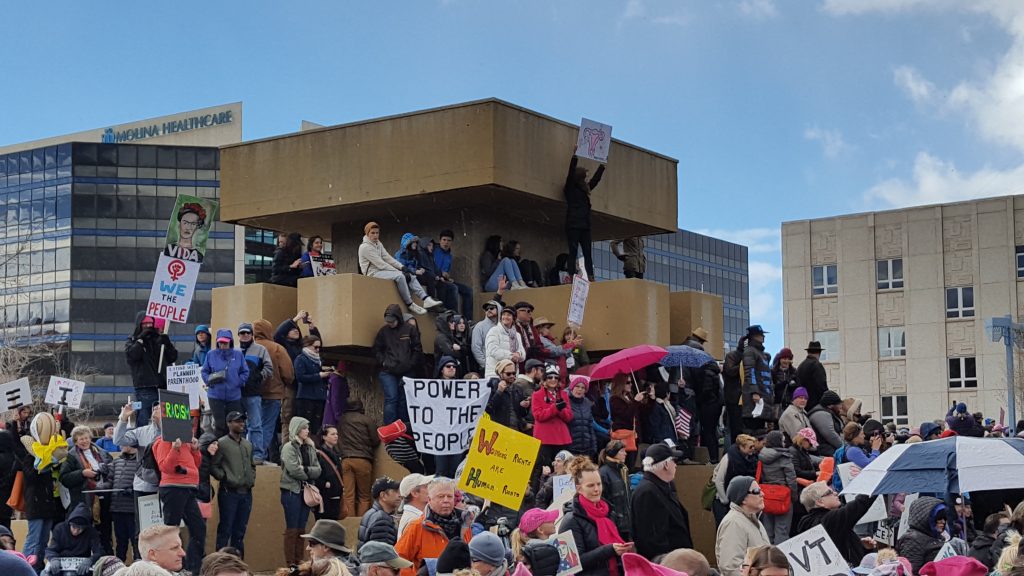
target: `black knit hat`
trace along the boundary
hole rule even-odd
[[[530,572],[535,576],[557,576],[560,560],[559,551],[556,547],[546,542],[530,542],[522,550],[522,554],[527,564],[529,564]]]
[[[842,400],[837,393],[831,390],[827,390],[821,397],[820,405],[825,407],[834,406],[832,405],[842,404]]]
[[[460,539],[450,541],[437,559],[436,568],[437,573],[451,574],[457,570],[463,569],[467,569],[471,567],[471,559],[468,545]]]

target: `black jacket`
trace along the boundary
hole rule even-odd
[[[817,358],[809,355],[797,368],[796,377],[797,386],[806,388],[808,392],[808,401],[807,405],[813,407],[818,405],[824,392],[828,390],[827,383],[827,377],[825,369]]]
[[[934,536],[932,532],[932,511],[938,506],[943,505],[942,501],[933,497],[922,496],[913,502],[907,512],[909,516],[909,524],[907,532],[900,538],[896,548],[901,556],[906,558],[910,561],[914,574],[918,573],[925,564],[933,560],[946,542],[941,538]]]
[[[62,466],[59,477],[60,483],[70,492],[70,500],[69,509],[74,509],[77,504],[83,503],[87,500],[83,492],[86,488],[88,480],[84,475],[85,470],[78,456],[79,452],[77,447],[70,448]],[[113,479],[112,458],[109,453],[91,444],[90,448],[95,458],[100,464],[100,470],[92,470],[98,474],[94,480],[97,485],[96,488],[111,488]]]
[[[727,353],[724,359],[722,370],[722,374],[724,387],[724,402],[728,405],[738,405],[741,397],[741,387],[740,372],[742,369],[743,350],[738,348]]]
[[[523,430],[530,408],[521,406],[521,402],[526,399],[521,388],[514,383],[507,386],[504,392],[498,392],[499,378],[492,378],[489,383],[492,390],[485,410],[494,422],[516,430]]]
[[[45,551],[45,558],[49,561],[55,558],[90,558],[90,563],[94,564],[103,554],[103,550],[98,532],[93,524],[91,511],[81,502],[71,512],[68,516],[68,520],[60,523],[54,528],[50,542]],[[70,530],[70,522],[72,518],[84,519],[88,520],[83,532],[76,537],[72,536]]]
[[[571,160],[564,188],[564,194],[567,202],[566,219],[566,228],[590,229],[591,225],[591,209],[590,192],[600,183],[605,167],[602,163],[598,168],[589,182],[576,180],[575,174],[579,157],[574,155]]]
[[[280,247],[275,250],[273,257],[270,282],[275,284],[295,287],[302,272],[302,268],[290,268],[291,264],[302,256],[301,250],[294,252]]]
[[[319,489],[324,500],[340,499],[343,494],[343,487],[342,480],[335,471],[336,469],[340,474],[341,466],[341,461],[339,455],[333,450],[325,446],[317,449],[317,455],[321,469],[321,473],[314,482]]]
[[[569,450],[573,455],[586,455],[592,457],[597,454],[596,435],[593,425],[592,401],[585,396],[578,399],[570,393],[569,398],[569,404],[573,414],[573,420],[569,422],[568,426],[572,440]]]
[[[301,338],[294,340],[289,340],[287,336],[291,329],[298,329],[298,325],[290,318],[283,321],[276,329],[273,337],[274,341],[284,347],[293,363],[302,352]],[[320,337],[319,329],[312,327],[309,331],[310,334],[315,336]]]
[[[718,365],[715,361],[710,361],[702,367],[683,367],[681,371],[687,387],[692,389],[696,397],[697,402],[701,404],[717,403],[722,401],[722,390],[720,384],[720,370]],[[699,341],[692,337],[686,340],[683,345],[704,351],[704,347]]]
[[[42,519],[57,520],[62,519],[63,511],[59,498],[54,496],[55,482],[52,472],[52,466],[48,466],[41,472],[37,471],[34,464],[34,456],[29,454],[22,457],[24,507],[25,519],[32,520]]]
[[[386,325],[381,327],[376,336],[372,347],[378,363],[383,371],[396,376],[403,376],[414,371],[420,362],[423,352],[418,328],[402,320],[403,316],[401,309],[397,304],[391,304],[386,308],[385,315],[393,315],[400,319],[398,324],[395,328],[391,328]]]
[[[382,509],[379,502],[374,502],[373,506],[363,516],[360,523],[358,533],[358,541],[360,546],[364,543],[370,541],[382,542],[392,546],[398,541],[397,526],[392,516]]]
[[[10,496],[17,471],[21,469],[21,457],[15,445],[21,446],[20,439],[16,438],[14,434],[5,430],[0,430],[0,505],[4,506]],[[9,512],[9,509],[4,511]]]
[[[133,385],[136,389],[153,388],[158,388],[162,389],[166,387],[166,366],[175,363],[179,354],[167,335],[154,331],[142,333],[138,331],[125,342],[125,351],[127,362],[131,373]],[[161,345],[164,350],[163,363],[160,367],[160,357]]]
[[[791,449],[794,468],[797,478],[802,478],[808,480],[815,481],[818,474],[817,468],[814,464],[810,453],[794,446]]]
[[[453,314],[449,312],[437,315],[435,322],[436,329],[434,345],[434,355],[435,369],[439,371],[441,367],[440,364],[442,357],[449,356],[458,361],[459,364],[456,370],[456,377],[460,378],[466,373],[467,367],[467,358],[468,348],[459,342],[460,350],[454,350],[454,345],[457,343],[454,335],[449,328],[448,323]]]
[[[599,472],[603,486],[602,497],[609,502],[611,508],[610,515],[614,521],[621,535],[625,541],[630,541],[632,532],[631,507],[632,490],[628,481],[628,472],[624,464],[609,461],[599,467]],[[625,481],[622,475],[623,471],[627,472]]]
[[[866,553],[865,549],[858,536],[854,531],[854,527],[862,516],[869,510],[877,496],[871,497],[862,494],[850,502],[834,510],[828,510],[821,508],[815,508],[809,511],[799,522],[798,531],[803,532],[818,525],[822,525],[847,562],[854,566],[858,565]]]
[[[792,365],[784,371],[778,363],[777,357],[771,370],[772,375],[774,398],[774,403],[778,405],[780,414],[783,409],[790,404],[792,392],[796,389],[795,381],[796,377],[796,370]]]
[[[638,553],[650,560],[679,548],[693,548],[688,513],[684,506],[679,502],[674,485],[663,481],[652,473],[646,471],[632,497],[633,538]]]
[[[994,567],[998,559],[992,556],[992,547],[996,537],[986,534],[981,534],[976,537],[969,550],[967,555],[981,562],[991,571]]]
[[[558,533],[571,531],[580,556],[582,571],[578,573],[582,576],[605,576],[609,574],[608,561],[618,557],[611,544],[601,545],[598,539],[598,532],[596,524],[586,513],[578,502],[578,495],[565,505],[563,517],[558,528]],[[619,574],[624,574],[620,562]]]
[[[724,486],[728,487],[732,479],[738,476],[744,476],[755,477],[758,460],[757,454],[748,456],[742,453],[737,445],[733,444],[727,450],[728,462],[724,480]]]

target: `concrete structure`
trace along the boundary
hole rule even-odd
[[[913,426],[944,415],[952,402],[966,402],[969,408],[994,418],[1007,403],[1004,346],[992,341],[984,326],[988,319],[1009,314],[1019,321],[1024,308],[1024,261],[1024,196],[1011,196],[956,203],[783,223],[782,228],[786,345],[798,351],[810,340],[819,340],[828,350],[823,357],[832,390],[864,400],[864,412],[873,411],[885,420]]]

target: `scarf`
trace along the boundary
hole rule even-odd
[[[498,324],[505,332],[510,341],[510,351],[513,353],[519,352],[519,340],[517,337],[517,332],[515,328],[515,322],[510,328],[506,329],[503,324],[499,322]]]
[[[518,322],[514,323],[519,326],[524,336],[524,345],[531,348],[537,345],[534,336],[535,336],[534,331],[532,324],[523,324]]]
[[[308,347],[302,347],[302,353],[315,362],[318,366],[322,365],[319,353]]]
[[[436,524],[441,528],[445,535],[450,540],[461,539],[461,532],[463,525],[461,516],[456,509],[449,516],[442,516],[432,510],[428,506],[427,508],[425,521],[428,520]]]
[[[599,545],[606,545],[616,543],[624,543],[614,523],[609,517],[610,508],[607,502],[602,499],[595,503],[583,497],[577,496],[576,500],[589,518],[594,521],[597,527]],[[618,555],[614,555],[609,561],[609,576],[618,576]]]
[[[98,463],[95,459],[91,447],[85,451],[76,448],[79,461],[83,468],[83,470],[95,470],[95,467],[98,467]],[[92,490],[96,489],[96,480],[85,478],[86,490]]]

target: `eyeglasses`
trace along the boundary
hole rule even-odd
[[[513,371],[506,371],[501,373],[502,376],[513,376],[517,373]]]

